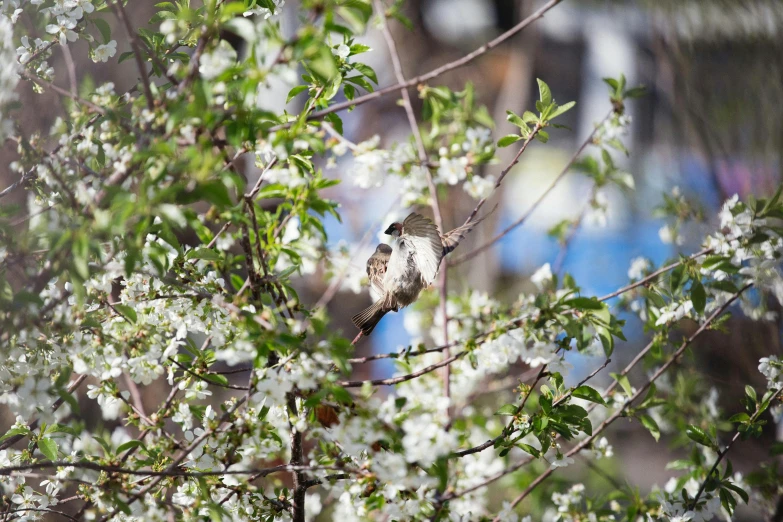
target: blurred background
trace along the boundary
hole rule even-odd
[[[649,94],[628,104],[631,125],[623,140],[631,155],[615,154],[615,161],[634,177],[635,191],[607,190],[607,219],[586,213],[565,249],[548,231],[563,219],[578,219],[590,198],[591,181],[576,171],[569,174],[525,223],[491,249],[450,272],[449,291],[478,290],[510,303],[522,292],[535,291],[528,277],[545,262],[573,275],[585,295],[603,295],[626,284],[631,260],[642,255],[657,264],[678,254],[696,252],[704,235],[717,226],[715,215],[726,197],[770,194],[781,182],[783,140],[783,0],[685,0],[607,1],[565,0],[529,28],[468,65],[441,76],[431,83],[461,90],[467,81],[474,84],[477,96],[497,122],[494,140],[513,131],[504,114],[532,109],[537,96],[536,77],[548,82],[558,103],[576,100],[577,106],[562,118],[572,130],[554,130],[547,146],[534,141],[485,210],[498,201],[498,210],[459,247],[465,252],[487,240],[521,216],[561,171],[577,148],[611,108],[604,77],[626,76],[629,85],[645,84]],[[544,3],[531,0],[406,0],[402,9],[415,25],[413,31],[390,19],[407,79],[461,57],[506,30]],[[720,390],[719,406],[730,414],[741,410],[742,382],[765,383],[757,368],[759,356],[781,353],[780,321],[752,322],[735,312],[728,335],[712,332],[699,338],[687,363],[710,377],[703,385]],[[361,190],[348,181],[334,188],[329,196],[342,202],[343,222],[329,221],[327,229],[331,248],[344,241],[355,249],[369,230],[373,241],[351,259],[353,269],[361,272],[388,215],[397,190],[396,179],[377,189]],[[645,490],[671,476],[664,466],[672,458],[636,423],[624,423],[610,435],[619,464],[611,472]],[[409,140],[410,128],[397,96],[389,95],[342,114],[346,138],[357,143],[379,134],[383,148]],[[135,83],[136,67],[117,66],[116,58],[130,46],[118,38],[118,54],[108,65],[91,63],[81,40],[72,46],[80,77],[96,84],[112,80],[120,93]],[[25,132],[47,130],[62,111],[62,99],[49,93],[33,94],[29,82],[23,82],[19,92],[27,112],[20,122]],[[675,186],[704,216],[680,228],[681,244],[666,241],[665,226],[673,221],[657,218],[655,210]],[[369,339],[361,341],[358,352],[391,352],[411,341],[402,313],[388,315]],[[381,87],[396,83],[383,35],[374,27],[360,40],[374,50],[361,58],[376,70]],[[342,291],[330,302],[330,314],[350,339],[355,332],[348,318],[369,303],[368,295]],[[761,440],[745,442],[732,449],[735,468],[746,472],[767,458],[766,449],[775,435],[773,425]],[[458,185],[441,201],[446,229],[460,225],[476,204]],[[647,342],[638,320],[627,314],[626,342],[617,347],[613,365],[622,367]],[[329,285],[322,272],[301,281],[301,298],[312,305]],[[296,0],[287,0],[280,17],[284,34],[292,35],[301,22]],[[280,82],[271,84],[263,104],[279,111],[291,86]],[[147,27],[154,2],[138,1],[132,5],[135,27]],[[571,379],[577,381],[601,362],[575,356]],[[500,161],[481,173],[497,175],[517,151],[514,146],[499,150]],[[62,53],[56,49],[52,61],[60,85],[67,81]],[[351,165],[349,153],[327,174],[338,177]],[[8,143],[0,152],[0,166],[14,159],[13,149]],[[394,366],[377,365],[375,377],[390,375]],[[0,188],[12,183],[6,168],[0,168]],[[607,481],[590,485],[595,490],[611,490],[615,486]],[[757,520],[756,514],[739,511],[738,520]],[[14,201],[24,205],[23,194],[17,190]]]

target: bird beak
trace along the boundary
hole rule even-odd
[[[384,233],[388,235],[393,235],[396,230],[396,228],[393,223],[386,229]]]

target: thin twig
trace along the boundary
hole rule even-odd
[[[106,116],[106,110],[103,108],[93,103],[78,96],[78,94],[67,90],[60,87],[38,77],[26,70],[23,70],[21,74],[25,77],[42,87],[50,89],[59,94],[72,99],[76,102],[88,108],[92,111]]]
[[[414,379],[448,365],[457,360],[467,355],[468,351],[463,351],[440,362],[429,366],[415,372],[401,376],[391,378],[371,380],[349,381],[337,381],[337,385],[344,387],[360,387],[366,384],[375,385],[394,385]]]
[[[74,61],[67,43],[61,45],[63,52],[63,56],[66,64],[66,68],[69,79],[70,90],[72,97],[76,98],[78,94],[78,85],[76,75],[76,70]]]
[[[598,299],[600,301],[605,301],[643,285],[647,285],[651,281],[655,279],[660,275],[673,269],[681,265],[683,262],[682,260],[670,264],[659,269],[638,281],[623,287],[609,294],[603,296]],[[688,260],[693,260],[713,252],[713,249],[709,248],[708,249],[704,249],[686,258]]]

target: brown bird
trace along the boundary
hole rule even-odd
[[[392,247],[386,244],[382,243],[377,246],[375,251],[371,257],[367,261],[366,269],[369,281],[369,287],[371,296],[374,302],[378,301],[384,295],[383,284],[383,280],[392,251]]]
[[[421,291],[433,283],[437,275],[442,258],[455,249],[468,232],[486,217],[472,221],[441,236],[436,225],[429,219],[417,213],[412,213],[402,223],[394,222],[384,231],[395,238],[391,247],[381,244],[370,258],[367,264],[371,295],[374,301],[372,305],[352,318],[353,323],[362,330],[363,335],[369,335],[384,315],[391,311],[396,311],[416,301]]]

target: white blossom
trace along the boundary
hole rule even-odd
[[[350,53],[350,47],[343,43],[337,46],[334,52],[335,55],[344,60],[347,59]]]
[[[117,42],[114,40],[112,40],[106,44],[98,46],[94,50],[92,58],[94,62],[107,62],[109,58],[115,56],[117,48]]]
[[[547,263],[542,266],[531,276],[530,280],[540,289],[546,287],[553,278],[553,273],[552,273],[550,264]]]
[[[463,188],[469,195],[475,199],[481,199],[489,197],[495,186],[495,177],[491,175],[486,177],[473,176],[472,178],[464,183]]]
[[[643,278],[645,274],[644,274],[651,266],[650,261],[643,257],[635,257],[631,262],[629,270],[627,275],[630,280],[638,280]]]
[[[204,79],[211,80],[222,74],[226,70],[235,64],[237,59],[236,52],[230,44],[224,40],[220,40],[219,44],[212,52],[203,54],[199,64],[199,72]]]
[[[245,11],[243,14],[246,17],[255,16],[253,15],[263,16],[265,20],[280,13],[280,9],[284,4],[286,0],[273,0],[275,7],[274,11],[264,7],[257,6]]]

